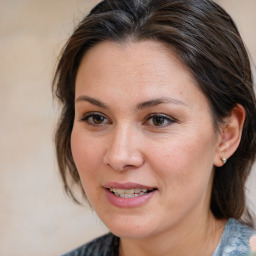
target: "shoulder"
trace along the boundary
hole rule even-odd
[[[115,256],[119,246],[119,238],[110,233],[105,235],[104,235],[93,240],[79,247],[74,250],[63,255],[61,256],[111,256]]]
[[[250,255],[250,251],[249,240],[252,235],[256,234],[256,231],[250,227],[246,225],[241,223],[234,219],[229,219],[226,225],[220,242],[215,252],[212,256],[227,256],[225,255],[232,256],[246,256]]]

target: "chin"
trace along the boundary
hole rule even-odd
[[[156,223],[153,220],[151,221],[145,219],[145,215],[144,218],[140,218],[133,216],[129,218],[122,216],[120,216],[116,218],[110,218],[110,220],[102,219],[105,224],[113,234],[119,237],[124,238],[131,238],[138,239],[145,238],[149,236],[153,233],[154,228],[152,227],[152,223]]]
[[[120,227],[122,228],[114,228],[109,230],[115,235],[121,238],[139,239],[141,239],[149,237],[151,234],[152,233],[147,230],[143,229],[136,229],[136,226],[134,229],[130,227],[131,228],[124,228]]]

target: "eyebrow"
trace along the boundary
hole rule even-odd
[[[138,110],[142,110],[146,108],[156,106],[162,104],[171,104],[187,106],[183,101],[174,98],[164,97],[162,98],[154,99],[141,103],[138,104],[136,108]]]
[[[187,106],[184,102],[178,99],[166,97],[161,98],[155,99],[154,99],[140,103],[135,108],[137,111],[142,110],[146,108],[153,107],[162,104],[171,104]],[[88,102],[93,105],[106,109],[110,109],[110,107],[106,104],[96,99],[85,95],[81,95],[74,101],[77,102],[81,102],[85,101]]]
[[[94,98],[88,97],[90,96],[82,95],[78,97],[75,101],[76,102],[81,102],[85,101],[88,102],[93,105],[100,107],[100,108],[109,109],[109,107],[104,103]]]

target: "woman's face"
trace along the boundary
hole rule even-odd
[[[214,163],[219,160],[218,146],[221,137],[215,132],[210,108],[206,98],[196,85],[195,81],[187,68],[179,60],[172,51],[159,43],[151,41],[143,42],[122,44],[110,42],[104,42],[97,45],[88,51],[83,58],[79,68],[76,81],[75,106],[75,117],[71,140],[72,153],[86,194],[91,204],[99,216],[112,232],[119,236],[137,238],[147,237],[162,233],[182,227],[187,228],[194,225],[211,215],[209,208]]]

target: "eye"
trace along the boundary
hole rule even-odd
[[[100,125],[108,124],[112,123],[108,120],[109,119],[102,114],[100,113],[88,113],[82,117],[81,120],[81,121],[85,122],[89,125],[99,126]]]
[[[172,118],[166,115],[162,114],[153,114],[149,115],[146,119],[146,123],[145,121],[144,123],[154,126],[159,127],[165,127],[175,122],[176,121]]]

